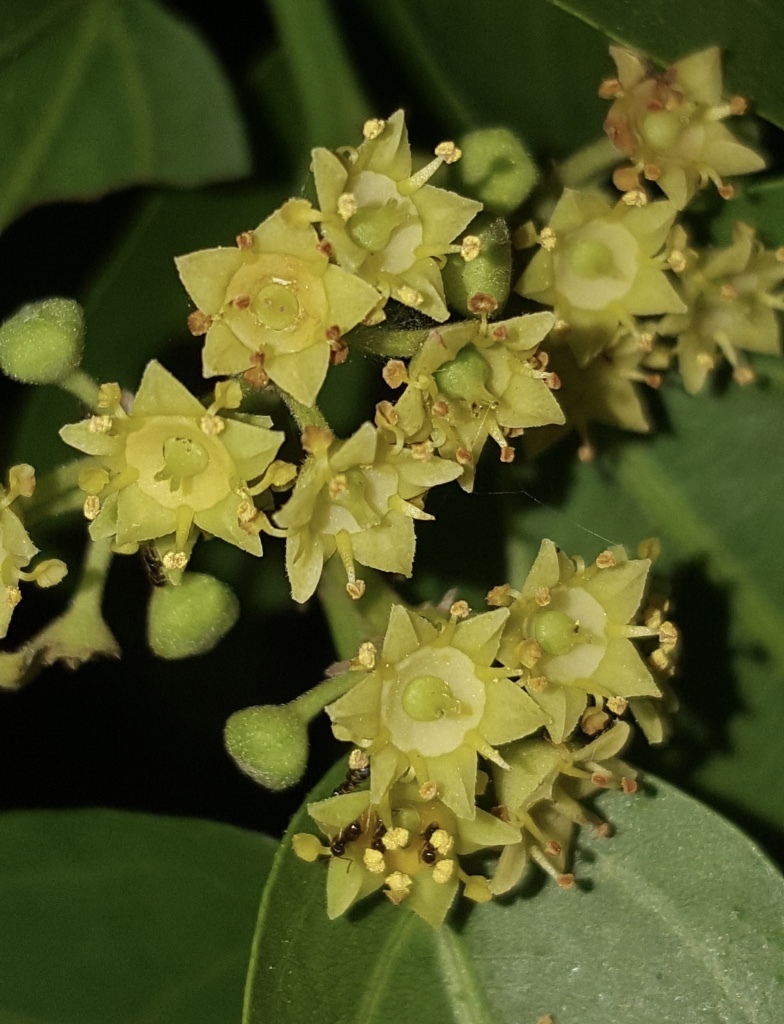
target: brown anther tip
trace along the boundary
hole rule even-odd
[[[591,444],[586,442],[579,447],[577,451],[577,456],[580,462],[587,463],[592,462],[595,458],[596,453],[594,448]]]
[[[738,365],[733,372],[733,378],[740,386],[746,386],[751,383],[756,379],[756,375],[753,369],[747,365]]]
[[[613,830],[611,825],[607,822],[599,822],[594,825],[594,832],[597,837],[602,838],[608,838],[612,836]]]
[[[335,366],[344,364],[348,357],[349,351],[347,343],[342,339],[338,339],[330,342],[330,349],[329,360],[330,364]]]
[[[359,600],[364,595],[366,588],[365,581],[358,579],[354,581],[346,583],[346,591],[353,600]]]
[[[341,336],[341,331],[339,325],[333,325],[326,329],[326,339],[331,342],[340,340]]]
[[[739,294],[736,286],[728,282],[726,282],[720,286],[720,296],[723,301],[732,301],[737,299]]]
[[[410,449],[412,458],[418,461],[428,461],[433,457],[435,450],[433,443],[429,439],[421,442],[415,442],[410,445]]]
[[[447,403],[444,400],[440,400],[433,404],[431,411],[433,415],[443,418],[449,415],[449,408]]]
[[[196,337],[206,334],[212,323],[213,318],[209,315],[199,310],[196,310],[187,317],[187,326],[190,333]]]
[[[632,167],[624,166],[615,169],[612,176],[613,183],[618,190],[625,193],[639,188],[640,184],[639,176],[636,170]]]
[[[250,303],[250,296],[246,294],[236,295],[231,301],[231,304],[236,308],[241,310],[249,308]]]
[[[459,465],[466,465],[471,463],[473,458],[471,452],[464,448],[459,448],[456,453],[455,458]]]
[[[505,436],[509,439],[514,439],[518,437],[523,436],[524,432],[524,428],[520,427],[513,427],[505,429]]]
[[[748,102],[745,97],[737,95],[730,98],[729,105],[730,114],[736,116],[742,115],[746,113],[748,109]]]
[[[594,772],[591,776],[591,782],[596,786],[600,788],[606,788],[609,784],[609,776],[599,772]]]
[[[509,822],[510,818],[510,814],[508,808],[504,805],[499,805],[492,808],[490,812],[492,815],[504,821]]]
[[[601,82],[598,89],[598,94],[600,98],[608,100],[616,98],[622,95],[622,87],[620,81],[616,78],[608,78]]]
[[[332,253],[332,247],[328,240],[322,238],[317,246],[317,251],[323,255],[329,258]]]
[[[647,181],[657,181],[661,174],[661,170],[656,164],[646,164],[643,170],[643,175]]]
[[[255,365],[246,370],[242,375],[244,380],[252,387],[259,390],[267,387],[269,383],[269,377],[262,365]]]
[[[554,840],[549,840],[544,847],[544,851],[547,856],[554,857],[558,856],[562,853],[562,848],[561,844]]]
[[[527,688],[535,692],[540,692],[547,689],[548,685],[548,681],[546,676],[531,676],[526,683]]]
[[[495,297],[488,293],[482,292],[478,292],[469,297],[467,304],[469,311],[476,314],[489,314],[498,310],[498,303]]]
[[[567,320],[558,319],[553,326],[552,333],[563,336],[569,333],[571,329],[570,325]]]
[[[499,457],[501,462],[505,464],[512,463],[515,459],[515,449],[508,445],[500,449]]]
[[[405,363],[397,359],[390,359],[385,365],[382,371],[382,377],[386,384],[392,389],[396,389],[408,382],[408,372]]]
[[[721,198],[725,200],[731,200],[735,195],[735,187],[729,184],[722,184],[717,190]]]
[[[547,374],[546,382],[547,386],[550,390],[555,391],[560,389],[562,385],[561,379],[556,372],[551,372]]]
[[[653,389],[658,389],[662,386],[663,378],[660,373],[650,373],[645,375],[645,383]]]
[[[252,247],[254,239],[254,232],[251,230],[247,230],[237,235],[235,241],[238,248],[243,249],[248,249]]]
[[[565,890],[570,890],[575,888],[575,876],[571,873],[564,873],[566,874],[561,874],[556,877],[556,882],[559,887]]]
[[[398,414],[391,402],[384,400],[376,404],[376,422],[379,426],[383,425],[396,426],[399,420]]]
[[[623,778],[621,783],[621,787],[624,793],[631,795],[637,792],[639,787],[637,782],[635,779]]]
[[[500,342],[507,340],[508,336],[508,331],[506,327],[502,325],[499,325],[492,330],[491,335],[495,341]]]

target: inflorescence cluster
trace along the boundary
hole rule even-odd
[[[697,392],[722,357],[742,384],[754,377],[741,351],[778,353],[784,250],[767,250],[749,226],[738,222],[730,246],[700,251],[677,218],[696,193],[712,182],[725,200],[734,194],[725,177],[761,170],[765,161],[721,123],[747,109],[740,97],[724,100],[718,50],[709,48],[658,73],[638,54],[613,46],[618,76],[603,82],[615,193],[589,174],[576,181],[574,158],[568,187],[529,206],[537,222],[510,217],[532,193],[537,171],[517,139],[501,128],[476,132],[461,140],[468,164],[461,177],[461,147],[444,141],[424,163],[411,151],[403,112],[365,122],[361,144],[311,154],[315,202],[293,197],[229,246],[200,250],[176,258],[178,274],[194,305],[187,328],[202,341],[203,376],[217,379],[209,397],[195,397],[157,361],[150,362],[134,395],[114,383],[93,384],[79,368],[84,323],[77,303],[55,298],[27,307],[0,329],[0,365],[8,375],[30,383],[57,383],[81,397],[89,415],[61,429],[61,438],[85,457],[64,468],[39,500],[31,466],[13,466],[0,497],[1,636],[5,636],[25,579],[49,587],[66,573],[58,559],[26,569],[36,552],[18,513],[25,500],[42,515],[82,507],[91,540],[78,591],[64,615],[16,651],[0,653],[0,686],[16,687],[42,664],[119,653],[99,609],[110,557],[142,551],[157,589],[186,594],[190,555],[199,537],[217,537],[254,556],[262,555],[261,536],[286,539],[286,568],[294,601],[305,602],[316,592],[326,561],[338,556],[351,599],[362,599],[367,583],[358,567],[411,576],[415,551],[415,522],[434,519],[425,507],[430,489],[454,481],[470,492],[484,445],[491,439],[502,463],[512,463],[520,435],[532,453],[564,428],[579,431],[581,458],[592,458],[591,422],[598,421],[640,432],[650,428],[637,384],[660,385],[663,372],[677,361],[687,391]],[[439,926],[459,887],[479,903],[511,889],[532,860],[569,888],[569,838],[576,823],[607,829],[580,801],[598,789],[636,790],[635,772],[619,759],[635,720],[651,743],[663,739],[662,684],[671,671],[677,632],[661,604],[645,603],[652,547],[634,560],[612,547],[588,566],[546,541],[520,589],[496,585],[487,596],[491,610],[476,615],[460,600],[417,610],[394,604],[383,639],[364,643],[345,671],[288,707],[240,711],[227,726],[227,745],[244,771],[278,789],[300,777],[306,723],[325,703],[336,736],[352,745],[346,783],[309,809],[325,840],[299,833],[293,847],[304,860],[329,859],[328,908],[334,917],[377,888]],[[336,437],[316,403],[325,379],[352,351],[381,358],[387,395],[351,437]],[[150,638],[155,651],[174,657],[202,650],[205,615],[216,643],[237,616],[224,585],[202,578],[193,645]],[[299,465],[277,458],[286,434],[279,398],[297,425],[303,457]],[[493,876],[468,872],[461,859],[486,849],[502,850]],[[513,250],[537,250],[513,278]]]

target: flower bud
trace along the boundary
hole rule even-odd
[[[449,305],[465,316],[475,315],[469,304],[471,297],[479,293],[492,296],[496,301],[499,312],[505,306],[511,286],[511,246],[508,226],[503,218],[495,218],[482,214],[471,223],[470,232],[478,238],[480,243],[479,255],[468,262],[459,255],[450,255],[442,273],[446,297]]]
[[[459,144],[462,151],[462,158],[457,167],[464,189],[471,195],[482,202],[488,211],[499,214],[508,214],[521,205],[531,192],[538,178],[538,171],[536,165],[517,137],[506,128],[489,128],[470,132],[461,139]]]
[[[84,330],[84,317],[82,309],[76,301],[63,298],[51,298],[25,305],[0,327],[0,368],[10,377],[27,384],[50,384],[62,381],[76,370],[82,358]]]
[[[179,586],[156,587],[152,592],[148,608],[147,639],[151,650],[159,657],[171,660],[194,656],[212,650],[236,622],[239,615],[239,601],[226,584],[208,575],[195,573],[185,573]]]
[[[224,738],[226,749],[242,771],[258,783],[274,791],[285,789],[296,784],[304,773],[308,755],[308,740],[306,723],[291,706],[266,705],[247,708],[233,714],[225,725]]]

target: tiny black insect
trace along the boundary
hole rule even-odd
[[[167,579],[163,565],[159,558],[153,544],[142,544],[139,550],[149,580],[152,585],[156,587],[162,587],[166,585]]]

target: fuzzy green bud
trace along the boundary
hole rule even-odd
[[[480,243],[479,254],[469,262],[459,255],[450,255],[442,273],[446,298],[449,305],[464,316],[471,317],[476,315],[476,309],[472,307],[471,298],[477,294],[493,296],[499,312],[504,308],[510,291],[512,259],[509,229],[504,219],[481,214],[471,224],[470,233],[478,238]]]
[[[466,401],[471,404],[496,404],[496,400],[486,387],[490,374],[490,369],[485,359],[474,345],[468,345],[459,351],[456,357],[443,365],[433,374],[440,393],[449,398]]]
[[[63,298],[50,298],[25,305],[0,327],[0,367],[6,375],[26,384],[49,384],[61,382],[77,369],[82,358],[84,329],[84,312],[76,301]]]
[[[239,601],[226,584],[208,575],[195,573],[185,573],[179,586],[157,587],[153,590],[148,607],[147,638],[151,650],[159,657],[172,660],[194,656],[212,650],[236,622],[239,615]]]
[[[282,790],[296,784],[304,773],[308,756],[308,740],[306,723],[293,707],[268,705],[251,707],[234,713],[226,724],[224,738],[226,749],[242,771],[258,783],[274,791]]]
[[[538,171],[536,165],[517,137],[506,128],[489,128],[470,132],[460,140],[459,145],[462,151],[462,159],[456,167],[465,191],[483,203],[486,210],[499,214],[508,214],[521,205],[531,192],[538,178]]]

